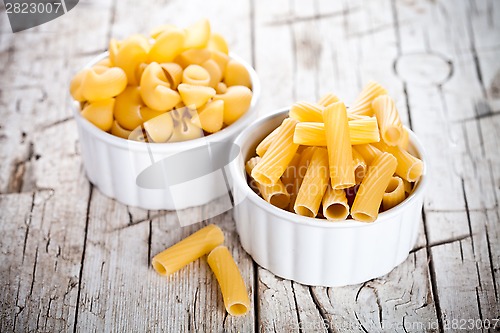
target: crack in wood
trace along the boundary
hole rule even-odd
[[[290,284],[293,297],[294,301],[295,309],[298,325],[298,329],[299,333],[301,333],[303,332],[301,324],[300,312],[299,310],[298,303],[297,299],[294,284],[295,286],[295,282],[291,281],[290,280]]]
[[[148,267],[151,267],[152,254],[151,250],[152,246],[152,222],[153,221],[149,220],[148,233],[148,253],[147,255]],[[149,211],[148,214],[149,216]]]
[[[258,327],[260,326],[260,322],[259,315],[260,315],[259,310],[260,305],[259,304],[259,299],[258,297],[260,292],[259,287],[259,283],[260,279],[259,274],[259,270],[258,266],[256,262],[252,260],[253,278],[253,292],[254,314],[254,332],[257,333],[258,331]]]
[[[38,247],[36,247],[35,254],[35,259],[32,272],[32,278],[30,286],[30,290],[29,293],[28,298],[31,298],[34,286],[36,274],[36,270],[38,259]]]
[[[354,311],[354,315],[357,321],[360,326],[360,327],[365,333],[369,333],[369,332],[364,326],[361,322],[356,312],[357,311]]]
[[[459,242],[466,239],[471,238],[471,235],[463,235],[465,236],[460,236],[432,243],[431,243],[427,245],[417,247],[411,250],[410,253],[415,253],[423,249],[427,249],[428,250],[434,247],[440,246],[453,243],[455,242]]]
[[[497,287],[495,270],[493,264],[493,258],[491,249],[491,245],[487,225],[485,225],[485,231],[487,247],[488,253],[490,270],[492,278],[494,291],[496,301],[499,302],[499,299]]]
[[[316,13],[315,15],[305,16],[296,16],[295,13],[291,13],[288,17],[279,18],[269,22],[263,24],[269,26],[292,25],[298,23],[312,21],[316,21],[324,19],[328,19],[338,17],[344,17],[353,13],[354,13],[360,9],[359,7],[355,7],[351,8],[344,9],[340,11],[335,11],[327,13],[322,14]]]
[[[74,120],[74,118],[72,115],[71,117],[67,117],[56,121],[45,125],[40,127],[41,128],[36,131],[42,132],[46,130],[57,126],[68,122]]]
[[[319,313],[324,323],[329,323],[329,321],[326,313],[324,309],[322,308],[318,299],[313,291],[313,287],[309,286],[308,287],[309,293],[317,310]],[[333,331],[330,325],[326,325],[326,329],[328,333],[333,333]]]
[[[443,315],[440,304],[439,299],[437,288],[437,282],[436,273],[434,265],[434,262],[432,258],[432,249],[429,249],[429,251],[426,251],[427,257],[427,263],[430,275],[432,295],[436,311],[438,323],[439,332],[444,332],[443,321]],[[424,228],[424,232],[426,240],[426,244],[429,238],[428,235],[428,229],[425,210],[422,208],[422,216]]]
[[[89,193],[86,212],[85,226],[84,233],[83,242],[83,246],[80,264],[77,295],[75,311],[75,316],[73,329],[73,333],[75,333],[77,329],[80,300],[82,285],[83,270],[84,266],[85,257],[87,241],[88,232],[90,217],[90,209],[92,200],[93,192],[93,186],[94,185],[90,184],[89,189]]]
[[[26,155],[23,159],[15,163],[14,167],[8,182],[7,189],[7,193],[21,193],[23,189],[24,181],[25,183],[25,178],[28,178],[28,175],[26,175],[27,165],[32,159],[34,156],[34,145],[31,141],[28,143],[28,147]]]

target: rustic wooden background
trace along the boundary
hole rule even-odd
[[[451,325],[469,320],[499,320],[500,256],[499,194],[500,190],[500,1],[496,0],[402,0],[342,1],[256,0],[234,1],[172,0],[168,1],[96,0],[80,2],[74,10],[54,21],[28,31],[12,34],[2,4],[0,15],[0,332],[43,332],[76,331],[142,332],[146,331],[191,332],[293,332],[382,332],[458,331]],[[135,32],[147,32],[157,24],[172,23],[185,26],[202,17],[211,18],[213,29],[226,35],[232,50],[253,64],[262,79],[261,114],[302,99],[314,101],[323,93],[331,90],[349,102],[369,78],[382,82],[394,97],[404,120],[421,138],[430,157],[431,182],[425,200],[420,238],[407,260],[388,275],[362,284],[340,288],[309,287],[278,278],[255,264],[241,248],[230,212],[205,222],[221,225],[243,274],[252,298],[252,309],[244,318],[227,317],[218,287],[204,259],[168,278],[159,277],[150,267],[150,257],[199,228],[200,224],[180,229],[175,212],[143,210],[124,206],[106,197],[88,183],[82,168],[76,129],[69,106],[68,81],[78,68],[107,48],[110,36],[121,38]],[[191,214],[202,214],[195,208]]]

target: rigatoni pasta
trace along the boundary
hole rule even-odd
[[[240,272],[231,254],[225,246],[218,246],[210,252],[207,258],[207,261],[215,276],[219,284],[223,297],[225,307],[228,313],[233,316],[240,316],[246,314],[250,306],[250,302],[245,284]]]
[[[403,136],[403,126],[398,113],[394,102],[390,96],[386,95],[381,95],[374,99],[372,103],[372,108],[377,119],[380,128],[380,132],[384,142],[388,145],[395,146],[401,143]]]
[[[306,102],[297,102],[291,106],[289,114],[291,119],[292,118],[302,122],[304,121],[313,122],[320,122],[324,120],[322,115],[324,108],[323,106],[317,104]]]
[[[378,96],[387,94],[387,90],[376,82],[370,81],[363,89],[358,96],[349,109],[350,114],[358,115],[371,116],[373,115],[372,104],[373,100]]]
[[[349,133],[351,145],[357,145],[371,143],[380,141],[379,131],[376,118],[374,117],[361,117],[361,118],[348,121]],[[324,122],[301,122],[297,124],[294,136],[294,142],[301,145],[316,146],[326,146],[326,136]]]
[[[208,225],[189,236],[153,257],[152,262],[153,268],[161,275],[169,275],[175,272],[204,255],[207,254],[224,241],[224,236],[221,229],[214,225]]]
[[[275,184],[269,185],[264,185],[256,181],[257,189],[258,187],[259,192],[266,201],[279,208],[286,208],[290,201],[290,195],[287,190],[285,184],[279,179]],[[259,157],[254,157],[247,161],[246,166],[246,171],[249,176],[256,165],[257,165],[261,158]]]
[[[396,158],[398,162],[396,170],[396,174],[402,178],[410,182],[416,182],[422,174],[423,170],[423,162],[419,159],[415,157],[400,147],[397,146],[393,147],[380,142],[380,143],[373,144],[378,148],[391,154]]]
[[[387,210],[397,205],[405,199],[405,190],[403,180],[399,177],[396,176],[391,178],[383,196],[382,204],[383,210]]]
[[[402,127],[394,102],[386,95],[387,91],[377,83],[371,81],[348,110],[335,94],[326,94],[317,103],[299,102],[291,107],[288,118],[257,145],[256,154],[262,158],[250,175],[250,181],[260,183],[277,184],[281,181],[290,196],[289,204],[284,209],[302,216],[321,218],[330,221],[355,220],[365,222],[373,222],[377,217],[379,212],[387,210],[402,202],[416,187],[424,169],[423,162],[408,151],[409,142],[408,130]],[[267,186],[261,190],[255,189],[268,202]],[[264,171],[259,173],[254,171],[260,167]],[[392,146],[385,141],[391,141]],[[290,136],[294,137],[290,143]]]
[[[314,150],[301,185],[294,205],[294,210],[297,214],[310,217],[315,217],[317,214],[323,197],[327,187],[329,178],[328,161],[328,153],[326,149],[318,147]]]
[[[351,210],[352,217],[356,220],[364,222],[373,222],[377,218],[381,202],[386,189],[392,176],[396,170],[397,162],[396,158],[388,153],[384,152],[377,157],[369,167],[366,175],[361,183],[353,203]]]
[[[345,105],[341,102],[337,102],[327,106],[323,114],[328,152],[330,179],[331,185],[333,189],[344,189],[355,185],[355,180],[352,156],[352,148],[350,140],[347,116]]]
[[[246,314],[250,306],[250,302],[245,284],[237,265],[227,247],[221,245],[225,239],[221,229],[215,225],[211,224],[201,229],[153,257],[152,262],[152,266],[159,275],[167,276],[175,272],[195,260],[208,253],[207,262],[212,270],[219,284],[223,297],[225,307],[228,313],[233,316],[240,316]]]
[[[327,219],[333,221],[340,221],[344,220],[348,217],[349,213],[349,207],[345,191],[343,190],[334,190],[329,184],[322,200],[323,216]]]
[[[280,131],[277,134],[275,139],[260,161],[252,171],[251,176],[263,185],[271,185],[276,183],[283,174],[298,149],[298,145],[293,142],[293,136],[296,125],[298,121],[290,118],[285,119],[280,127]]]

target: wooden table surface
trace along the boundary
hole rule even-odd
[[[172,0],[168,1],[94,0],[80,2],[72,11],[50,23],[13,35],[2,5],[0,19],[0,331],[157,332],[273,332],[383,332],[458,331],[472,326],[476,332],[488,324],[500,331],[499,313],[500,273],[500,223],[498,202],[500,194],[500,2],[496,0],[444,0],[268,1],[260,0],[234,1]],[[167,279],[156,274],[150,266],[150,257],[199,228],[199,224],[180,229],[175,211],[147,211],[123,205],[107,197],[89,183],[83,171],[75,123],[71,115],[68,85],[71,76],[90,59],[106,49],[111,37],[122,38],[134,32],[146,32],[163,22],[185,26],[204,16],[210,18],[214,30],[225,34],[232,50],[255,66],[263,87],[259,109],[260,115],[299,100],[315,101],[323,92],[332,91],[350,103],[366,81],[374,79],[386,86],[395,100],[405,123],[419,135],[429,155],[430,183],[425,198],[419,241],[407,260],[387,275],[362,284],[338,288],[310,287],[279,278],[255,264],[240,246],[231,211],[201,224],[216,223],[224,230],[228,244],[241,269],[252,300],[251,310],[245,317],[227,317],[217,283],[203,258]]]

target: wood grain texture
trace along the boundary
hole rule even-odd
[[[452,320],[500,320],[500,215],[499,211],[500,185],[500,62],[500,4],[493,0],[429,1],[425,2],[401,0],[309,1],[287,0],[201,1],[84,1],[66,15],[40,27],[12,35],[3,8],[0,3],[0,221],[0,332],[106,331],[233,332],[430,332],[453,331]],[[205,221],[203,207],[184,212],[204,222],[180,229],[176,213],[127,207],[104,196],[86,180],[81,163],[76,133],[67,93],[68,82],[77,69],[106,48],[111,37],[121,38],[135,32],[145,32],[162,23],[185,25],[208,16],[214,30],[226,36],[232,50],[255,66],[262,84],[260,115],[300,100],[314,101],[330,90],[350,104],[366,81],[373,79],[382,83],[394,98],[404,123],[412,128],[422,140],[430,161],[430,185],[425,200],[419,238],[408,259],[387,275],[361,284],[338,288],[310,287],[279,278],[256,265],[240,246],[230,212]],[[238,319],[226,315],[219,288],[204,257],[168,278],[158,276],[150,266],[150,257],[210,222],[223,228],[227,245],[238,263],[252,301],[251,313]]]

